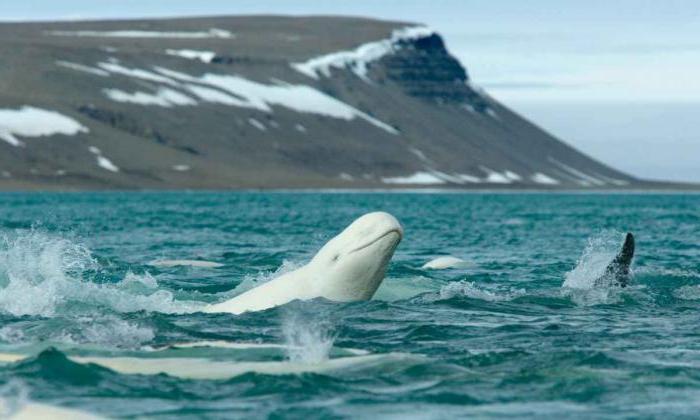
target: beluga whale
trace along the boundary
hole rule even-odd
[[[620,251],[612,261],[606,268],[602,276],[595,280],[595,285],[610,284],[610,281],[614,285],[625,287],[629,284],[630,272],[630,266],[634,257],[635,247],[635,241],[632,233],[626,233],[624,242]]]
[[[394,216],[384,212],[372,212],[364,215],[357,219],[340,233],[325,244],[306,265],[283,275],[221,303],[206,306],[202,311],[212,313],[223,312],[237,314],[249,311],[258,311],[282,305],[294,300],[308,300],[321,297],[332,301],[343,302],[370,300],[384,279],[387,266],[403,236],[402,226]]]

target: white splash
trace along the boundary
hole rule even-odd
[[[413,26],[392,31],[391,38],[363,44],[353,50],[336,52],[312,58],[304,62],[290,64],[292,68],[314,79],[318,79],[320,75],[330,77],[332,68],[344,69],[348,68],[359,77],[365,81],[369,80],[367,76],[369,65],[387,55],[393,53],[402,47],[400,43],[430,36],[435,31],[423,26]]]
[[[470,298],[492,302],[510,301],[527,293],[524,289],[500,288],[494,290],[490,290],[485,287],[480,287],[473,282],[461,281],[463,282],[451,282],[441,288],[439,294],[440,299],[449,299],[458,296],[465,296]]]
[[[51,317],[60,314],[83,314],[87,306],[106,307],[118,312],[133,312],[143,310],[168,313],[193,312],[203,305],[198,302],[176,301],[173,294],[166,290],[158,289],[155,279],[147,275],[128,274],[121,282],[101,284],[92,282],[90,277],[101,268],[87,247],[72,241],[37,231],[19,231],[0,238],[0,311],[16,315],[36,315]],[[89,309],[88,314],[95,313]]]
[[[597,286],[605,286],[603,285],[596,285],[596,280],[603,276],[607,267],[615,257],[619,251],[624,239],[624,234],[613,230],[605,230],[599,234],[588,239],[588,242],[574,269],[567,273],[562,287],[574,289],[592,289]]]
[[[295,312],[287,312],[283,315],[282,326],[282,331],[285,343],[285,350],[290,361],[307,364],[317,364],[328,360],[335,338],[328,324],[320,321],[314,317]]]
[[[29,402],[29,390],[24,382],[15,378],[11,378],[8,382],[0,386],[0,418],[9,419],[19,412],[21,408]]]
[[[45,34],[55,36],[88,37],[126,38],[163,38],[186,39],[202,39],[213,38],[226,39],[235,38],[234,34],[227,30],[212,28],[207,31],[157,31],[135,30],[123,30],[105,31],[87,30],[71,31],[67,30],[61,31],[46,31]]]
[[[64,327],[55,337],[50,337],[50,341],[58,341],[64,343],[82,344],[87,343],[104,347],[117,347],[127,349],[139,349],[143,344],[151,342],[155,336],[154,331],[149,327],[130,322],[111,315],[101,315],[95,316],[87,315],[72,318],[70,327]]]
[[[20,146],[24,144],[15,136],[28,137],[34,137],[49,136],[58,134],[67,135],[75,135],[82,132],[87,133],[89,130],[77,121],[71,118],[54,111],[28,106],[24,106],[18,110],[10,109],[0,109],[0,139],[5,141],[14,146]]]
[[[29,397],[29,388],[23,381],[12,377],[9,381],[0,387],[0,418],[14,420],[33,420],[40,419],[63,420],[101,420],[105,418],[83,411],[40,403],[31,401]]]

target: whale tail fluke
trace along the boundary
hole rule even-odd
[[[628,285],[630,272],[630,266],[634,257],[635,247],[635,240],[632,233],[627,233],[621,250],[610,264],[606,268],[605,273],[603,277],[612,279],[613,283],[621,287],[625,287]]]

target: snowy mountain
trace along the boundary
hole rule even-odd
[[[518,116],[473,84],[463,66],[447,50],[440,35],[422,25],[354,18],[258,16],[159,20],[0,24],[0,188],[234,188],[317,187],[602,188],[636,187],[644,183],[591,159]]]

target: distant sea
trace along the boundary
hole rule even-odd
[[[273,193],[0,193],[0,397],[6,413],[31,402],[66,407],[109,417],[146,418],[457,418],[461,417],[600,418],[647,418],[696,417],[700,411],[700,195],[613,194]],[[206,303],[222,301],[308,261],[318,248],[361,214],[377,210],[389,211],[402,222],[406,234],[391,263],[385,280],[372,301],[340,304],[325,301],[295,302],[267,311],[239,315],[198,313]],[[637,248],[630,287],[594,286],[595,279],[615,255],[627,231],[635,233]],[[157,267],[148,264],[161,259],[193,259],[222,263],[221,268]],[[467,267],[442,270],[421,269],[424,263],[443,254],[467,260]],[[121,361],[133,374],[89,362],[95,358]],[[165,358],[188,377],[157,373]]]

